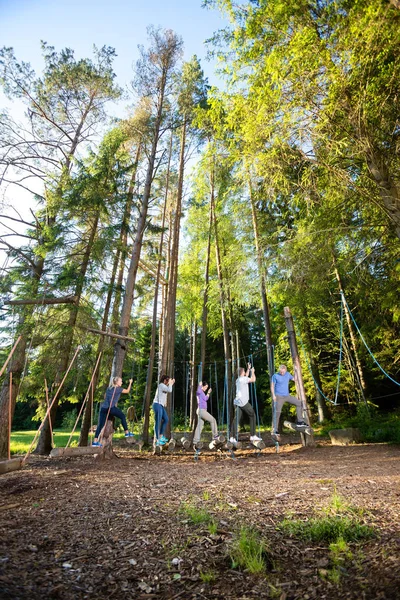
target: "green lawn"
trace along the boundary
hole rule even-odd
[[[11,454],[25,454],[29,449],[30,445],[34,438],[36,431],[34,430],[29,430],[25,431],[15,431],[11,433]],[[57,447],[65,447],[69,438],[71,431],[61,430],[54,430],[54,445]],[[79,431],[76,431],[73,436],[70,445],[75,446],[78,444],[79,436]],[[123,437],[123,434],[115,434],[115,438]]]

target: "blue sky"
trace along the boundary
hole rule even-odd
[[[114,64],[118,84],[126,90],[133,76],[133,68],[138,57],[138,44],[147,45],[147,26],[154,25],[172,29],[184,39],[185,60],[195,54],[200,58],[204,72],[212,85],[218,85],[218,80],[214,74],[214,64],[206,60],[207,50],[204,43],[217,30],[226,24],[218,11],[201,8],[201,0],[16,0],[0,0],[0,46],[10,46],[14,48],[17,59],[29,62],[39,75],[43,65],[39,41],[44,40],[58,49],[69,47],[73,49],[77,58],[92,56],[93,44],[99,47],[106,45],[114,47],[118,55]],[[15,205],[26,216],[33,203],[32,197],[20,190],[6,190],[4,196],[0,190],[0,199]],[[23,104],[14,101],[11,105],[0,91],[0,108],[7,106],[18,120],[23,116]],[[124,98],[118,105],[109,105],[108,112],[117,117],[124,117],[129,100]]]
[[[0,21],[1,25],[0,46],[12,46],[15,50],[17,58],[31,63],[35,70],[40,71],[42,64],[40,49],[40,39],[60,49],[67,46],[74,49],[77,57],[91,56],[93,44],[98,46],[107,45],[114,47],[118,55],[114,66],[120,86],[127,86],[132,78],[132,68],[138,56],[137,44],[146,45],[146,29],[149,24],[172,29],[183,37],[185,48],[185,58],[189,59],[194,53],[200,58],[206,75],[212,84],[216,84],[217,80],[213,74],[215,66],[205,60],[206,55],[205,40],[225,24],[218,11],[201,8],[201,0],[25,0],[0,0]]]

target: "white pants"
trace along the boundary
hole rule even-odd
[[[202,430],[204,425],[204,421],[208,421],[211,425],[212,433],[213,437],[217,437],[218,433],[217,423],[214,417],[209,413],[208,413],[206,409],[197,409],[198,421],[193,442],[195,443],[200,441]]]

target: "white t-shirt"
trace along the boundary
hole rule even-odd
[[[234,404],[241,407],[249,402],[249,386],[250,378],[246,376],[240,376],[236,381],[236,396],[234,400]]]
[[[164,383],[160,383],[158,386],[154,399],[153,403],[158,403],[165,407],[167,402],[167,394],[168,392],[172,392],[172,385],[168,386],[167,387]]]

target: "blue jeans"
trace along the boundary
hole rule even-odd
[[[95,435],[95,438],[99,438],[98,437],[105,424],[107,416],[108,408],[101,408],[99,416],[99,420]],[[128,429],[127,422],[124,414],[121,410],[116,407],[112,407],[109,413],[109,417],[115,417],[120,418],[124,429],[126,432]]]
[[[155,426],[154,430],[155,436],[157,440],[164,434],[169,420],[167,412],[164,406],[159,403],[154,402],[152,407],[154,411],[155,415]]]

